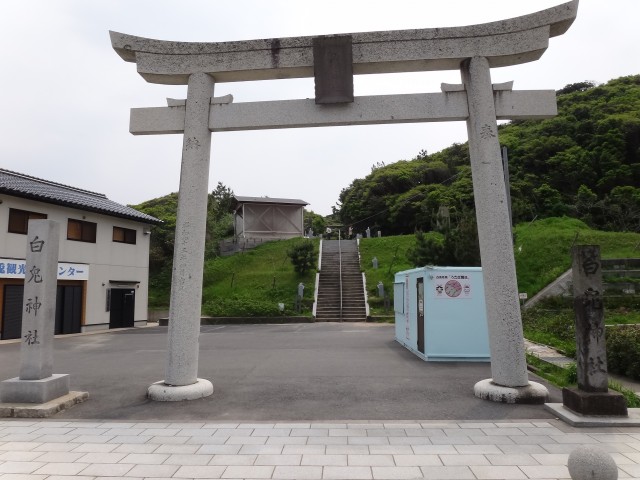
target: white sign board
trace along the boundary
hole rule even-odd
[[[432,289],[432,297],[438,299],[448,299],[452,300],[472,298],[473,288],[471,278],[468,274],[460,273],[448,274],[440,273],[435,276]]]
[[[58,265],[58,280],[89,280],[89,265],[85,264],[65,263],[61,261]],[[23,279],[30,274],[26,272],[25,261],[26,260],[0,258],[0,278],[6,278]]]

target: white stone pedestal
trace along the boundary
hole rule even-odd
[[[148,397],[153,400],[158,401],[173,401],[194,400],[206,397],[212,394],[214,389],[212,383],[205,379],[197,379],[196,383],[190,385],[176,386],[168,385],[163,381],[157,382],[151,385],[148,390]]]
[[[522,404],[543,404],[548,401],[549,395],[547,388],[536,382],[528,382],[527,386],[517,387],[508,387],[497,384],[491,379],[486,379],[475,384],[474,389],[474,393],[476,397],[483,399],[501,403]]]
[[[0,383],[0,403],[45,403],[51,400],[68,394],[70,390],[70,376],[67,374],[54,374],[46,378],[34,380],[23,380],[17,377],[6,380]]]

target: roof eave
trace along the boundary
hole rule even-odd
[[[4,188],[0,187],[0,193],[22,198],[38,201],[44,203],[62,206],[95,213],[118,218],[123,218],[145,224],[157,225],[164,223],[163,221],[154,217],[144,218],[137,217],[133,215],[129,215],[125,214],[97,208],[93,208],[89,206],[81,205],[66,201],[27,193]]]

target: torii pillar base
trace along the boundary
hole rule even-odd
[[[496,384],[490,379],[486,379],[475,384],[474,389],[474,395],[479,398],[501,403],[520,404],[543,404],[549,401],[549,394],[547,388],[536,382],[528,382],[528,385],[520,387],[507,387]]]
[[[173,401],[194,400],[211,396],[214,390],[213,385],[209,380],[199,378],[195,383],[190,385],[176,386],[168,385],[163,381],[157,382],[151,385],[148,390],[148,396],[151,400],[160,401]]]

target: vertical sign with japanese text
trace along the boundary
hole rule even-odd
[[[588,392],[608,392],[608,379],[604,315],[603,286],[601,264],[600,249],[599,245],[573,245],[572,250],[572,269],[576,338],[577,382],[580,390]]]
[[[58,223],[50,220],[30,220],[28,225],[26,258],[25,265],[24,302],[22,316],[22,323],[20,375],[20,380],[39,380],[52,376],[53,368],[53,339],[55,327],[55,311],[58,268],[59,234],[60,228]]]

